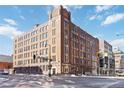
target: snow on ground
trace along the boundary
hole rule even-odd
[[[2,76],[0,74],[0,87],[15,87],[32,88],[30,87],[39,88],[62,88],[62,87],[66,88],[81,87],[109,87],[114,85],[120,83],[120,80],[116,79],[117,77],[116,78],[112,77],[104,76],[87,76],[83,75],[81,76],[69,75],[63,76],[65,75],[57,76],[53,76],[51,77],[38,75],[34,76],[36,75],[18,75]],[[123,79],[122,79],[121,80],[123,83],[124,81]]]
[[[77,77],[77,76],[72,74],[71,77]]]

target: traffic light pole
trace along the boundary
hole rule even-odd
[[[51,45],[47,45],[49,46],[49,64],[48,69],[49,67],[49,72],[48,76],[51,77],[51,67],[52,69],[51,60]]]
[[[49,71],[48,76],[51,77],[51,70],[52,66],[51,61],[52,61],[51,56],[51,45],[48,44],[49,48],[49,58],[48,59],[49,63],[48,67]],[[36,58],[42,58],[40,57],[36,57],[36,55],[33,55],[33,59],[35,63]]]

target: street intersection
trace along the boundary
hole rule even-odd
[[[34,75],[0,75],[0,88],[124,88],[124,79],[107,77],[91,76],[72,76],[68,75],[64,76],[65,75],[57,76],[53,76],[49,78],[48,76]]]

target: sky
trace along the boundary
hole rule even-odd
[[[124,6],[115,6],[111,5],[107,6],[101,5],[103,6],[97,5],[99,6],[91,5],[92,6],[84,5],[83,6],[79,5],[73,6],[65,5],[62,7],[64,7],[69,11],[71,12],[71,21],[82,28],[84,30],[95,37],[103,39],[107,41],[114,47],[118,47],[122,50],[124,51]],[[47,21],[48,21],[48,14],[52,9],[58,7],[56,6],[44,5],[40,6],[36,5],[28,5],[26,6],[22,5],[18,6],[12,5],[2,6],[1,4],[0,9],[0,54],[8,55],[12,55],[13,51],[13,37],[21,34],[24,32],[28,31],[36,24],[42,24]]]

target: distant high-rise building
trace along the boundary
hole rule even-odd
[[[99,58],[100,56],[99,61],[100,59],[99,63],[100,69],[99,68],[100,72],[99,73],[103,75],[114,75],[115,70],[114,69],[114,63],[115,65],[114,60],[112,49],[112,45],[110,45],[107,41],[100,39],[99,40],[99,54],[100,54]]]
[[[49,62],[41,59],[36,59],[36,61],[33,60],[33,55],[43,56],[44,57],[48,57],[49,55],[47,54],[51,53],[52,63],[51,61],[52,67],[51,73],[54,74],[84,74],[88,73],[93,74],[97,74],[97,69],[98,59],[97,54],[99,50],[99,48],[98,39],[95,38],[79,27],[72,23],[71,18],[71,13],[61,6],[59,6],[59,7],[53,10],[49,13],[49,19],[46,23],[42,24],[38,24],[34,26],[32,30],[23,34],[23,35],[16,37],[14,41],[14,53],[13,57],[14,61],[14,68],[17,74],[18,73],[39,73],[48,74]]]
[[[118,48],[114,48],[113,53],[114,53],[115,63],[115,71],[116,73],[123,72],[124,72],[124,52],[122,51]]]

